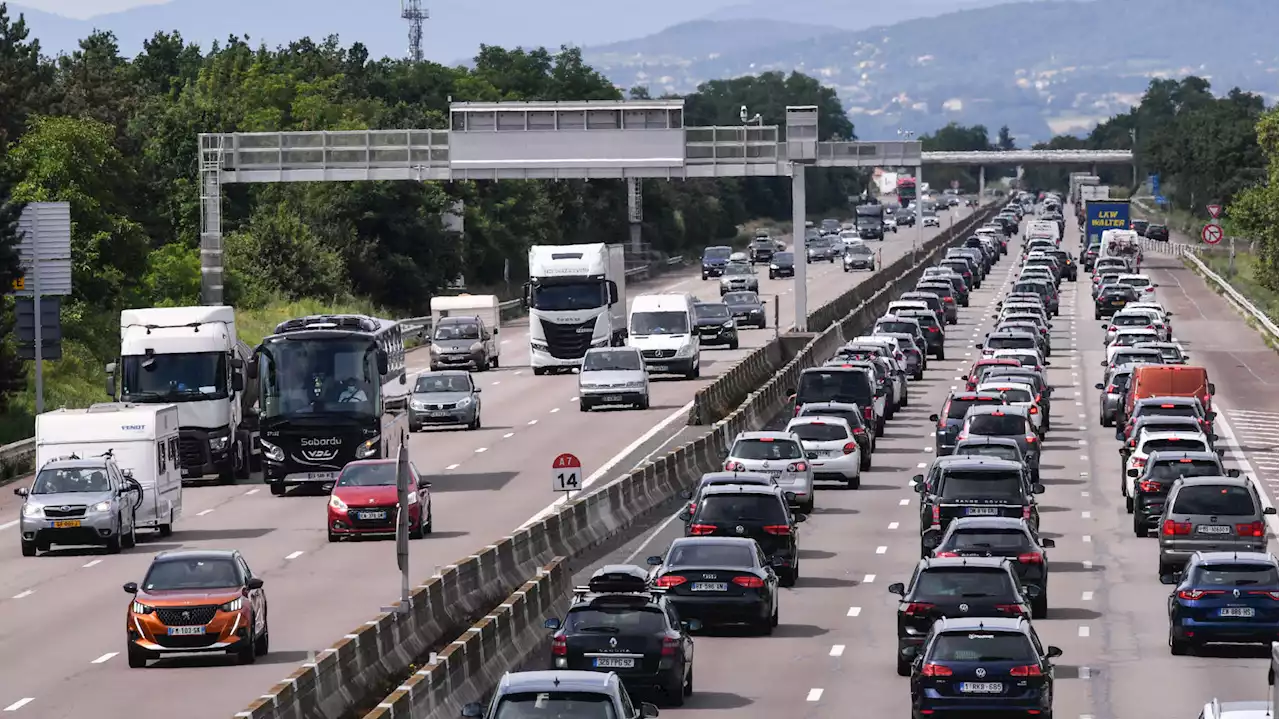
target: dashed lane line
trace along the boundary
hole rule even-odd
[[[861,614],[862,608],[860,607],[850,607],[848,611],[846,616],[851,617],[857,617]]]
[[[299,550],[289,554],[285,556],[285,560],[292,560],[296,559],[304,554],[304,550]]]
[[[34,594],[34,590],[25,590],[13,596],[12,595],[11,599],[18,600],[30,596]]]
[[[33,697],[25,697],[7,706],[2,710],[5,712],[16,712],[35,700]]]
[[[815,702],[819,701],[823,693],[823,688],[813,688],[809,690],[806,700],[810,702]]]
[[[95,659],[90,663],[95,664],[102,664],[108,661],[114,657],[118,655],[118,652],[109,652],[102,655]]]
[[[99,564],[104,560],[98,559],[94,559],[82,565],[82,568],[89,568]]]

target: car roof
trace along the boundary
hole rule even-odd
[[[800,406],[800,410],[811,409],[833,409],[848,412],[860,412],[860,408],[855,403],[839,402],[829,401],[831,402],[815,402],[805,403]]]
[[[979,435],[958,440],[956,446],[957,448],[963,445],[995,445],[1016,447],[1021,452],[1021,448],[1017,441],[1006,437],[998,436]],[[951,456],[962,456],[964,455],[953,455]]]
[[[1158,405],[1163,404],[1186,405],[1199,405],[1201,401],[1197,398],[1184,396],[1157,396],[1144,398],[1137,400],[1137,404],[1142,405]]]
[[[41,471],[52,468],[101,468],[105,467],[110,458],[106,457],[89,457],[85,458],[59,458],[51,460],[40,467]]]
[[[1277,565],[1277,558],[1268,552],[1244,551],[1200,551],[1195,554],[1201,563],[1216,563],[1225,562],[1258,564]]]
[[[990,469],[1003,471],[1016,470],[1021,470],[1025,467],[1021,462],[977,455],[947,455],[949,456],[935,458],[934,462],[938,467],[948,469]]]
[[[684,544],[693,544],[728,545],[752,547],[757,544],[756,540],[751,538],[743,537],[707,536],[688,536],[675,538],[669,547],[673,548],[677,545]]]
[[[970,414],[994,414],[1001,413],[1020,416],[1024,417],[1027,416],[1027,408],[1017,405],[976,405],[966,410]]]
[[[603,347],[589,348],[586,354],[599,354],[607,352],[628,351],[632,353],[640,353],[639,348],[624,345],[613,347]],[[452,373],[466,375],[470,373],[465,371],[452,370]],[[716,304],[714,303],[698,303],[701,304]]]
[[[229,561],[238,553],[234,550],[202,549],[175,549],[160,552],[153,557],[153,563],[172,561],[199,560],[214,560]]]
[[[470,376],[470,372],[466,370],[450,369],[443,369],[439,370],[431,370],[418,374],[419,378],[424,377],[453,376]]]
[[[537,670],[539,671],[508,672],[501,679],[498,688],[498,693],[563,691],[593,693],[615,693],[620,685],[620,680],[614,672],[606,673],[591,671],[553,670]]]
[[[747,431],[741,432],[735,437],[735,441],[743,439],[771,439],[779,441],[785,440],[792,441],[796,439],[791,433],[783,431],[775,431],[762,430],[758,431]]]
[[[919,565],[920,570],[943,568],[972,567],[979,568],[1002,568],[1011,562],[1008,557],[928,557],[920,560]]]
[[[1250,480],[1244,477],[1239,477],[1235,478],[1223,476],[1218,476],[1214,477],[1201,477],[1183,478],[1176,481],[1175,485],[1184,487],[1215,486],[1228,485],[1243,488],[1247,488],[1251,486]]]
[[[750,484],[758,482],[762,484],[774,484],[773,480],[768,474],[764,473],[746,471],[740,472],[717,471],[705,473],[700,477],[699,482],[704,483],[713,481],[718,482],[731,479],[741,482],[744,484]]]
[[[961,517],[953,519],[949,526],[949,530],[974,528],[979,529],[1020,529],[1029,533],[1030,529],[1025,519],[1011,517]]]
[[[848,427],[849,425],[846,419],[839,417],[828,417],[820,415],[808,415],[804,416],[796,416],[789,420],[788,426],[799,424],[816,424],[821,425],[830,423]]]
[[[1026,618],[994,617],[945,617],[936,621],[935,626],[938,632],[992,631],[1025,633],[1027,624]]]
[[[1178,430],[1161,430],[1159,431],[1147,431],[1143,433],[1142,438],[1144,442],[1153,440],[1174,439],[1201,440],[1203,433],[1198,431]]]
[[[703,492],[704,497],[723,495],[752,495],[776,497],[777,488],[773,486],[755,485],[712,485],[705,488]]]

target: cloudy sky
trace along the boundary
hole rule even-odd
[[[116,12],[138,6],[154,4],[163,4],[169,0],[19,0],[8,4],[28,7],[33,9],[77,19],[84,19],[92,16]]]

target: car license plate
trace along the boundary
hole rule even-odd
[[[608,403],[618,403],[622,401],[622,397],[619,395],[607,395],[602,398],[602,401]]]
[[[436,418],[442,418],[449,417],[451,413],[447,411],[433,411],[429,413],[429,417]]]
[[[336,480],[338,473],[336,472],[309,472],[304,474],[307,480],[313,480],[332,481]]]
[[[52,523],[53,528],[59,529],[68,528],[76,528],[81,526],[81,520],[60,520]]]
[[[635,665],[635,659],[630,657],[596,657],[593,664],[597,668],[633,668]]]
[[[1122,300],[1113,300],[1111,303],[1112,306],[1122,307],[1127,303]]]
[[[1228,525],[1201,525],[1197,527],[1198,532],[1205,534],[1226,534],[1231,531],[1231,527]]]
[[[997,515],[999,511],[998,508],[990,507],[968,507],[964,513],[968,516],[993,516]]]
[[[176,626],[174,627],[169,627],[168,634],[172,636],[190,636],[201,635],[205,633],[205,626]]]
[[[960,685],[960,691],[967,693],[1001,693],[1003,690],[1003,684],[998,682],[962,682]]]
[[[653,372],[666,372],[669,370],[669,366],[665,365],[650,365],[649,370]]]
[[[357,512],[357,519],[364,520],[371,520],[386,519],[388,515],[384,509],[380,511],[361,511]]]
[[[1219,609],[1219,616],[1224,617],[1235,617],[1250,618],[1254,616],[1255,612],[1254,608],[1248,607],[1229,607]]]
[[[781,478],[783,473],[779,469],[779,471],[768,471],[769,476],[775,480]]]
[[[727,591],[727,582],[697,582],[692,585],[692,591],[699,592],[708,592],[713,591],[720,592]]]

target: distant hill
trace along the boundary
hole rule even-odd
[[[671,28],[639,40],[585,48],[586,59],[620,85],[650,84],[652,93],[691,91],[702,81],[774,70],[807,72],[837,89],[854,119],[859,136],[869,139],[895,137],[898,127],[928,132],[951,121],[986,124],[992,132],[1007,123],[1021,141],[1044,139],[1056,133],[1090,128],[1095,122],[1134,105],[1152,77],[1206,76],[1220,93],[1236,85],[1276,100],[1278,58],[1275,28],[1280,22],[1280,8],[1274,0],[1231,0],[1211,4],[1190,0],[1096,0],[1079,2],[1025,2],[974,9],[859,31],[818,31],[807,25],[787,25],[769,42],[766,21],[699,22]],[[733,36],[752,37],[731,51]]]

